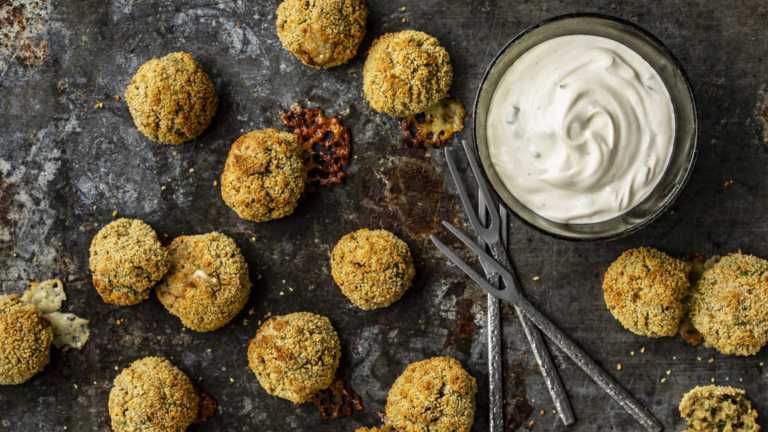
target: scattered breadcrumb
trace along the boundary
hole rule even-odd
[[[112,215],[114,216],[112,217],[116,217],[118,214],[118,213],[115,209],[115,211],[113,211]]]
[[[666,382],[666,378],[662,378],[661,381],[662,383]]]
[[[713,358],[709,360],[708,363],[713,363],[714,362],[714,358]]]
[[[165,190],[166,188],[166,186],[162,186],[161,189],[161,190]]]
[[[234,383],[234,379],[230,378],[230,382]]]
[[[543,415],[545,414],[545,411],[541,410],[543,411],[540,411],[540,414]]]
[[[283,296],[284,294],[285,293],[281,291],[279,294],[279,295]]]
[[[536,281],[540,279],[538,276],[536,276],[532,278],[534,279],[532,280]]]
[[[189,171],[191,173],[195,172],[194,171],[194,168],[190,168]]]
[[[633,356],[635,355],[635,352],[633,351],[629,353]]]
[[[119,96],[121,95],[115,95],[115,100],[118,100],[119,101],[121,97]]]
[[[671,370],[669,370],[665,373],[668,375],[672,374],[671,373]]]
[[[764,362],[762,362],[758,365],[761,367],[765,366],[764,365]]]
[[[240,29],[241,27],[242,26],[238,24],[237,26],[236,24],[236,28]]]
[[[401,10],[401,11],[405,11],[406,9],[406,7],[402,7]]]
[[[213,185],[216,186],[217,185],[217,181],[215,180],[214,179]]]
[[[701,357],[697,357],[697,360],[700,361],[702,360]]]
[[[712,382],[714,383],[715,382],[715,378],[712,378],[711,381]]]
[[[98,103],[94,105],[94,108],[99,109],[103,107],[103,103]]]
[[[617,369],[619,372],[622,368],[621,364],[618,364],[617,367]]]
[[[641,353],[644,353],[645,351],[645,347],[641,348]]]
[[[406,22],[406,18],[403,18],[402,21],[404,24]]]
[[[97,208],[96,204],[95,206],[94,204],[93,209],[96,210]]]
[[[175,156],[179,154],[177,153],[179,152],[175,151],[172,153],[174,157]]]

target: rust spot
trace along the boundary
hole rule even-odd
[[[48,54],[48,46],[46,41],[42,41],[38,46],[32,43],[22,45],[16,53],[16,62],[25,69],[31,69],[40,65]]]
[[[468,338],[474,334],[475,325],[474,320],[474,314],[472,313],[472,309],[476,303],[472,299],[468,298],[457,300],[456,304],[458,323],[459,321],[459,333],[461,337]]]
[[[764,122],[768,123],[768,106],[764,106],[760,112],[760,116]]]
[[[202,390],[193,381],[193,384],[195,391],[199,398],[198,409],[198,417],[192,422],[195,424],[199,424],[204,422],[214,416],[218,406],[217,401],[208,393]]]
[[[507,431],[516,431],[527,425],[527,422],[534,409],[529,403],[525,390],[525,380],[526,372],[520,364],[513,364],[511,373],[504,374],[508,377],[505,382],[505,395],[506,399],[509,403],[504,406],[507,427]]]

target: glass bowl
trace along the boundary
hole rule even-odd
[[[693,169],[697,154],[698,116],[693,93],[687,75],[677,59],[663,43],[643,29],[627,21],[599,14],[571,14],[551,18],[522,32],[505,45],[495,57],[485,72],[475,99],[473,114],[473,138],[484,176],[504,206],[526,224],[550,236],[569,240],[584,241],[612,240],[631,234],[650,224],[671,206],[686,184]],[[487,116],[493,95],[500,80],[511,65],[529,49],[550,39],[568,35],[593,35],[612,39],[623,44],[636,52],[654,68],[667,88],[674,110],[675,134],[672,152],[668,165],[657,185],[645,199],[625,213],[611,219],[594,223],[570,224],[551,221],[539,215],[518,201],[502,182],[491,163],[487,142],[486,129]]]

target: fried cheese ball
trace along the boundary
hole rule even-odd
[[[389,425],[401,432],[469,432],[472,426],[475,409],[475,398],[477,387],[475,379],[464,370],[459,361],[449,357],[436,357],[409,365],[401,376],[397,378],[390,391],[387,398],[386,413]]]
[[[219,102],[213,83],[202,67],[187,52],[170,53],[161,59],[154,58],[141,66],[126,90],[125,98],[137,128],[150,140],[163,144],[180,144],[198,137],[209,125],[216,112]]]
[[[419,31],[407,30],[396,33],[385,34],[373,42],[364,65],[363,76],[365,96],[373,109],[394,116],[405,117],[421,113],[428,107],[446,96],[452,82],[453,73],[449,55],[436,38]]]
[[[50,346],[53,339],[52,325],[48,319],[35,307],[19,300],[18,295],[0,295],[0,385],[14,385],[23,383],[42,370],[50,362]]]
[[[246,303],[252,286],[248,272],[248,266],[234,240],[218,232],[213,232],[204,235],[180,236],[169,245],[170,269],[156,288],[158,298],[170,313],[180,318],[184,326],[200,332],[213,331],[223,326],[236,316]]]
[[[298,403],[306,402],[316,393],[329,387],[332,383],[339,364],[341,353],[339,337],[328,318],[306,312],[298,312],[287,315],[272,317],[260,327],[254,339],[250,341],[248,352],[249,365],[263,388],[270,394]]]
[[[237,213],[240,218],[257,222],[262,222],[281,218],[292,214],[304,189],[306,172],[303,166],[298,136],[292,133],[278,131],[274,129],[267,129],[260,131],[254,131],[240,137],[231,147],[222,176],[221,192],[225,203]]]
[[[110,392],[108,405],[113,431],[118,432],[183,432],[197,418],[199,398],[191,380],[181,371],[167,360],[159,357],[147,357],[136,361],[128,368],[124,369],[115,379],[113,388]]]
[[[755,422],[758,415],[756,410],[752,409],[750,400],[746,399],[744,390],[728,387],[710,385],[705,387],[696,387],[684,396],[679,407],[682,416],[687,420],[688,428],[685,432],[695,432],[699,431],[712,432],[757,432],[762,428]]]
[[[342,293],[363,310],[370,310],[388,306],[401,298],[410,285],[416,270],[407,244],[388,231],[362,229],[346,235],[338,242],[333,251],[331,261],[332,276],[341,289]]]
[[[284,0],[277,10],[277,25],[278,35],[283,47],[305,64],[317,68],[328,68],[342,64],[354,57],[365,34],[365,27],[368,11],[364,0]]]
[[[723,258],[704,273],[696,285],[691,303],[690,318],[695,328],[702,334],[707,346],[713,347],[723,354],[745,356],[757,354],[768,341],[768,261],[749,255],[737,253]]]
[[[689,289],[688,273],[690,269],[687,264],[652,248],[639,248],[624,252],[606,271],[603,286],[604,296],[607,307],[615,318],[626,328],[636,334],[655,338],[675,335],[684,313],[683,300]]]
[[[90,249],[90,266],[92,273],[94,286],[105,302],[120,305],[135,305],[148,298],[151,289],[163,276],[168,269],[170,264],[167,251],[159,241],[155,232],[150,226],[140,220],[121,218],[106,225],[98,232],[92,241]]]

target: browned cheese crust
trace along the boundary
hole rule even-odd
[[[194,330],[202,332],[215,330],[223,326],[236,316],[246,303],[252,286],[248,273],[248,267],[238,247],[232,239],[217,232],[207,234],[177,237],[168,247],[171,265],[163,280],[156,287],[158,298],[171,314],[178,316],[184,325]]]
[[[108,406],[113,428],[114,432],[183,432],[197,417],[199,400],[191,380],[181,371],[166,359],[155,357],[147,357],[136,361],[128,368],[124,369],[114,380],[114,386],[110,392]]]
[[[179,144],[197,137],[207,128],[216,112],[219,102],[213,83],[202,67],[188,53],[179,52],[170,54],[160,59],[154,58],[141,66],[126,90],[125,97],[135,124],[140,131],[151,140],[163,144]]]
[[[607,307],[618,321],[626,328],[636,334],[655,338],[675,335],[684,313],[683,300],[689,289],[688,274],[690,270],[688,265],[652,248],[639,248],[624,252],[606,271],[603,286],[604,296]]]
[[[135,305],[148,298],[151,289],[163,276],[168,269],[170,264],[167,252],[158,239],[154,230],[147,224],[139,220],[122,218],[108,224],[98,232],[92,241],[90,249],[90,266],[93,278],[93,284],[105,302],[120,305]]]
[[[308,66],[319,68],[328,68],[342,64],[354,57],[365,34],[365,27],[368,11],[364,0],[286,0],[277,8],[277,26],[278,36],[284,48]]]
[[[401,376],[397,378],[390,391],[387,399],[386,412],[389,424],[396,430],[403,432],[469,432],[472,426],[475,409],[476,381],[462,367],[459,361],[449,357],[437,357],[409,365]]]
[[[394,116],[405,117],[420,113],[446,95],[451,85],[453,73],[449,55],[436,38],[419,31],[408,30],[395,33],[385,34],[373,42],[364,65],[363,76],[365,96],[374,110]]]
[[[702,334],[707,345],[716,348],[720,353],[744,356],[757,354],[768,341],[768,261],[749,255],[737,253],[725,257],[705,272],[696,285],[691,303],[690,317],[696,329]]]
[[[341,289],[342,293],[363,310],[370,310],[385,307],[400,299],[410,286],[415,272],[413,261],[407,244],[388,231],[362,229],[346,235],[338,242],[333,251],[331,261],[332,276]]]
[[[14,385],[23,383],[42,370],[50,362],[50,347],[53,337],[51,322],[38,310],[34,306],[21,302],[16,294],[11,295],[0,295],[0,385]]]
[[[272,129],[266,129],[261,131],[254,131],[240,137],[231,147],[222,176],[221,192],[225,203],[237,213],[240,218],[257,222],[263,222],[288,216],[293,212],[304,189],[306,172],[302,164],[301,152],[297,135]]]
[[[249,366],[254,372],[260,384],[269,394],[290,400],[295,403],[306,402],[316,393],[329,387],[333,381],[341,354],[340,342],[336,332],[327,318],[307,312],[299,312],[287,315],[272,317],[258,329],[255,339],[251,340],[248,352]]]

